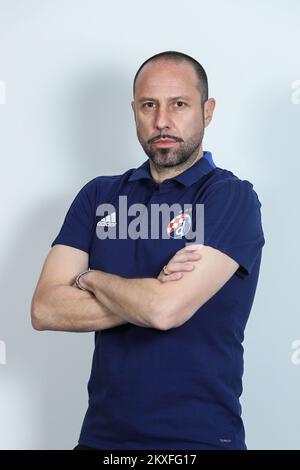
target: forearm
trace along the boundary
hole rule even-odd
[[[32,323],[35,329],[40,330],[55,330],[60,331],[83,332],[97,331],[118,326],[129,322],[128,321],[114,313],[105,306],[100,303],[94,295],[90,292],[80,290],[76,287],[70,286],[53,286],[44,291],[42,299],[36,299],[32,304]]]
[[[159,320],[156,306],[160,297],[162,288],[159,280],[154,278],[140,278],[128,279],[115,275],[100,271],[93,271],[82,277],[80,283],[86,288],[92,292],[102,305],[111,310],[124,319],[138,326],[154,328],[159,328]]]

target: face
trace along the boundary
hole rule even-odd
[[[138,139],[144,150],[157,169],[176,167],[192,164],[198,157],[202,142],[205,128],[211,120],[214,107],[214,99],[207,100],[203,110],[196,74],[192,65],[184,61],[177,63],[172,61],[160,60],[145,65],[137,78],[134,100],[132,106],[134,113]]]

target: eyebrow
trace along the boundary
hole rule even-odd
[[[179,100],[183,100],[190,101],[191,99],[190,97],[185,95],[180,95],[182,96],[178,96],[169,98],[169,101]],[[158,101],[154,98],[146,97],[142,97],[138,100],[139,104],[140,102],[149,101]]]

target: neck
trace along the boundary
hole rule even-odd
[[[199,160],[204,157],[203,156],[202,144],[200,148],[196,155],[192,154],[191,157],[183,164],[179,165],[175,167],[167,168],[159,167],[155,166],[153,162],[149,159],[150,167],[150,172],[152,176],[156,183],[160,183],[167,179],[173,178],[187,169],[193,165]]]

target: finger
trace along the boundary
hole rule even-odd
[[[195,266],[191,263],[180,263],[172,262],[168,264],[168,270],[170,273],[184,271],[189,271],[193,269],[194,269]]]
[[[198,249],[204,246],[201,244],[188,244],[181,249],[177,251],[177,254],[184,252],[192,252],[200,250]]]
[[[184,246],[182,249],[181,249],[177,251],[177,254],[184,252],[191,251],[196,251],[197,249],[197,245],[193,244],[189,245]]]
[[[159,276],[159,280],[162,282],[165,282],[177,280],[181,278],[183,274],[181,273],[183,272],[175,272],[168,275],[165,275],[163,274]]]
[[[173,256],[172,261],[179,262],[185,262],[191,260],[197,260],[201,258],[201,254],[197,252],[191,251],[184,251],[186,252],[179,253]]]
[[[184,250],[190,251],[197,250],[200,248],[203,248],[204,245],[203,244],[199,244],[193,243],[194,244],[189,244],[184,247]]]

